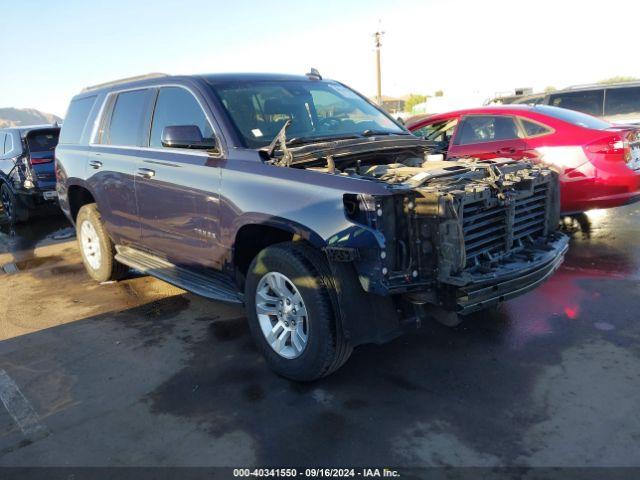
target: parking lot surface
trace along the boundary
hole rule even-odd
[[[571,250],[562,269],[542,287],[487,314],[476,314],[454,329],[430,322],[387,345],[359,347],[342,370],[314,384],[299,384],[279,378],[268,369],[252,344],[242,309],[204,300],[151,278],[132,274],[126,281],[97,285],[85,275],[70,227],[62,217],[42,218],[13,231],[4,223],[0,230],[0,391],[7,408],[0,408],[0,466],[118,466],[127,465],[280,466],[285,465],[622,466],[640,466],[640,241],[640,206],[629,206],[615,210],[595,212],[574,228]]]

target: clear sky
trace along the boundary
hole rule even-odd
[[[549,0],[415,0],[269,1],[243,0],[103,0],[0,0],[0,107],[29,107],[64,116],[70,97],[87,85],[148,72],[193,73],[244,71],[304,73],[313,65],[326,77],[341,80],[365,94],[375,94],[373,33],[380,27],[386,32],[383,41],[383,94],[402,95],[411,92],[428,94],[442,88],[446,93],[476,91],[487,95],[520,87],[541,88],[591,82],[617,75],[640,76],[639,36],[640,0],[577,1]]]

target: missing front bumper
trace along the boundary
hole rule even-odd
[[[534,259],[521,264],[519,269],[517,263],[511,263],[505,267],[496,267],[495,271],[479,276],[473,283],[455,289],[454,294],[455,310],[462,315],[468,314],[516,297],[536,288],[552,276],[555,271],[561,266],[568,248],[568,237],[562,235],[546,249],[533,253]]]
[[[566,235],[555,233],[552,240],[544,241],[506,257],[492,267],[473,271],[465,271],[462,275],[448,277],[436,287],[425,291],[407,293],[406,298],[410,302],[431,310],[436,309],[443,313],[465,315],[487,308],[496,304],[516,297],[536,288],[549,278],[561,266],[568,248],[568,239]]]

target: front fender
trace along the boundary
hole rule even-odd
[[[250,225],[260,225],[272,227],[285,231],[298,236],[307,241],[315,247],[321,249],[326,245],[326,241],[313,229],[299,222],[285,217],[275,216],[257,212],[249,212],[243,214],[234,221],[231,232],[229,232],[229,237],[235,239],[239,231],[244,227]]]

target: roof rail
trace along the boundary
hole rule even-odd
[[[568,90],[584,88],[598,87],[602,87],[606,85],[605,84],[599,83],[594,83],[579,84],[568,86],[566,89]]]
[[[605,88],[611,86],[620,86],[627,85],[640,84],[640,80],[631,80],[627,81],[611,83],[603,83],[595,82],[597,83],[579,84],[570,86],[565,89],[570,90],[586,88]]]
[[[85,87],[82,91],[82,93],[102,88],[120,84],[149,79],[167,77],[169,74],[161,73],[150,73],[147,74],[129,77],[111,81],[91,86]]]

